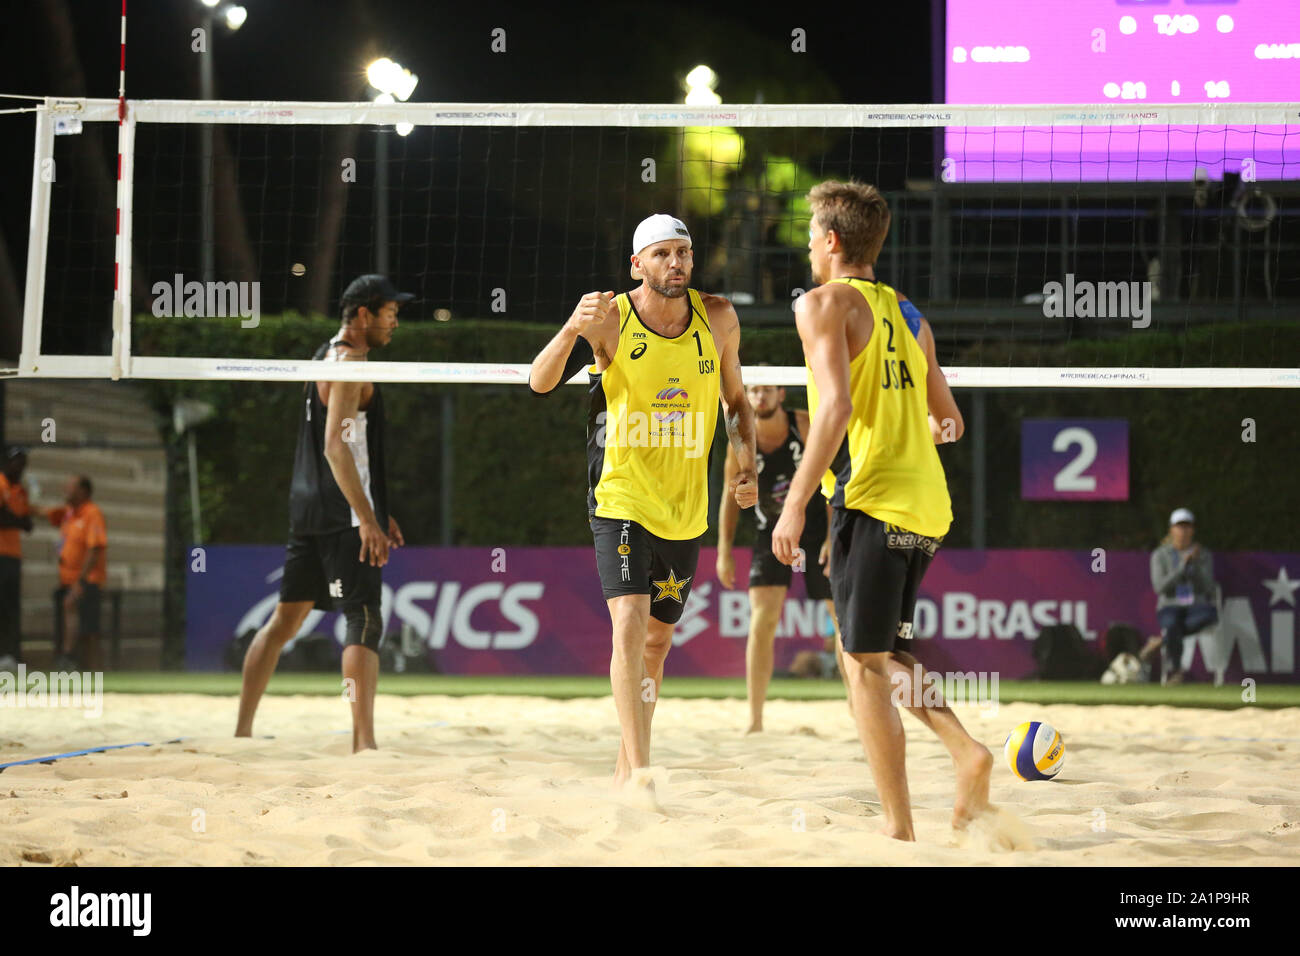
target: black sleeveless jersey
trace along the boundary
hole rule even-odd
[[[290,495],[290,527],[293,534],[323,534],[346,530],[360,523],[335,480],[324,454],[327,407],[320,399],[316,383],[307,382],[304,389]],[[344,445],[352,452],[363,486],[381,529],[387,532],[388,524],[384,454],[385,416],[380,387],[376,383],[368,408],[359,411],[351,439]],[[333,344],[333,339],[318,348],[312,360],[321,360]]]
[[[756,464],[759,496],[754,511],[758,531],[762,534],[770,534],[779,519],[790,484],[803,455],[804,441],[797,431],[795,413],[787,408],[788,432],[782,443],[767,454],[756,448]],[[825,537],[827,522],[824,497],[818,491],[809,501],[806,511],[804,537],[815,536],[818,541]]]

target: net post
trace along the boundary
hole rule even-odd
[[[133,221],[135,120],[134,112],[127,103],[125,116],[119,127],[119,161],[120,165],[118,185],[119,230],[117,239],[118,285],[114,302],[112,379],[131,376],[131,314]]]
[[[40,355],[42,329],[52,183],[45,177],[46,161],[53,161],[53,120],[51,114],[53,99],[49,97],[36,111],[36,121],[32,189],[32,199],[22,333],[19,362],[20,374],[30,374],[36,371]]]

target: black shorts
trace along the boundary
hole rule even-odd
[[[651,616],[664,623],[675,624],[681,617],[697,567],[702,537],[683,540],[664,539],[654,535],[634,521],[593,516],[590,521],[595,544],[597,567],[605,600],[624,595],[649,594],[651,598]]]
[[[793,579],[793,567],[780,562],[773,553],[770,527],[767,531],[760,531],[753,550],[749,580],[749,587],[774,586],[790,587]],[[804,577],[807,597],[817,601],[831,598],[831,588],[823,568],[818,562],[822,541],[805,538],[799,543],[805,555]]]
[[[77,603],[79,635],[101,635],[101,614],[102,590],[99,585],[83,582],[81,596]],[[53,593],[59,608],[60,633],[62,633],[62,615],[63,601],[71,589],[62,585]]]
[[[382,595],[382,569],[359,561],[361,542],[359,529],[355,527],[333,533],[309,535],[291,534],[287,547],[279,600],[283,603],[312,601],[317,609],[325,611],[342,610],[363,606],[380,607]]]
[[[836,507],[833,511],[831,526],[831,584],[845,651],[852,653],[873,653],[910,650],[912,645],[912,621],[919,585],[943,539],[923,536],[883,522],[861,511]]]

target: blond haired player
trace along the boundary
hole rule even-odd
[[[614,775],[616,785],[627,782],[650,762],[651,723],[674,628],[688,599],[708,518],[708,455],[721,399],[728,436],[739,465],[729,491],[743,508],[756,502],[754,424],[741,376],[739,319],[728,300],[688,288],[694,260],[690,235],[682,221],[661,213],[643,220],[635,231],[631,258],[632,274],[642,285],[628,293],[587,293],[559,332],[531,363],[530,385],[535,393],[548,393],[588,364],[591,402],[588,424],[589,512],[600,579],[612,622],[611,685],[621,727],[621,744]],[[637,784],[653,789],[647,776],[638,773]]]
[[[954,761],[957,783],[952,825],[960,830],[987,808],[992,755],[970,736],[947,705],[921,707],[920,688],[913,689],[912,618],[919,584],[953,519],[946,478],[934,445],[961,437],[963,420],[936,358],[934,338],[928,322],[903,295],[875,278],[873,268],[889,228],[890,214],[884,198],[870,185],[829,181],[815,186],[808,196],[812,211],[809,248],[814,281],[821,284],[802,297],[795,317],[809,371],[810,434],[773,537],[773,551],[782,562],[791,563],[799,543],[806,504],[820,485],[832,504],[830,581],[842,634],[853,715],[881,800],[886,834],[900,840],[914,840],[902,723],[892,699],[897,687],[904,705],[942,740]]]

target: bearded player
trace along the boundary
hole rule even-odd
[[[912,620],[919,584],[953,519],[947,483],[935,445],[960,438],[963,420],[936,358],[934,336],[927,321],[908,299],[875,278],[873,268],[889,228],[890,214],[885,200],[872,185],[827,181],[808,194],[813,216],[809,244],[813,278],[820,285],[803,296],[795,316],[809,372],[811,427],[802,462],[795,475],[773,537],[774,554],[788,565],[800,543],[806,505],[820,486],[833,505],[831,528],[831,584],[845,651],[846,675],[857,729],[881,799],[886,834],[900,840],[914,840],[901,719],[891,700],[891,689],[900,688],[904,705],[932,697],[913,687]],[[907,707],[940,738],[954,761],[957,782],[952,825],[961,830],[988,807],[991,752],[968,734],[948,706]]]
[[[771,536],[783,508],[789,484],[801,459],[810,424],[807,411],[787,409],[784,387],[752,385],[746,391],[755,417],[758,500],[753,512],[757,529],[748,582],[750,617],[746,654],[746,683],[751,718],[746,733],[762,732],[765,699],[774,667],[774,640],[793,575],[791,568],[777,560],[772,552]],[[803,534],[800,544],[807,597],[825,603],[834,626],[834,613],[829,582],[824,570],[829,556],[829,504],[817,494],[807,504]],[[716,570],[721,585],[731,590],[735,583],[735,565],[732,549],[740,511],[731,496],[722,496],[719,506],[719,528]],[[728,450],[724,475],[729,482],[737,467],[736,456]],[[842,652],[837,627],[833,638],[837,662],[843,674]]]
[[[654,789],[647,775],[639,772],[650,765],[651,722],[675,625],[689,597],[708,517],[708,456],[721,400],[726,428],[739,467],[728,491],[743,509],[756,502],[754,424],[741,376],[738,316],[728,300],[688,288],[693,262],[691,237],[682,221],[663,214],[648,217],[635,230],[631,259],[632,278],[643,280],[638,288],[622,294],[592,292],[584,295],[565,325],[531,363],[530,386],[536,394],[549,392],[588,364],[591,402],[588,421],[589,513],[600,580],[612,622],[611,686],[622,731],[614,781]]]
[[[384,446],[386,427],[382,396],[376,383],[355,381],[319,381],[305,385],[290,495],[290,533],[279,600],[269,620],[256,634],[245,656],[236,736],[251,736],[255,712],[285,644],[298,633],[312,608],[341,611],[347,623],[341,668],[353,715],[353,752],[376,748],[373,713],[379,666],[378,646],[382,635],[382,567],[387,563],[390,549],[404,544],[399,526],[388,513]],[[337,335],[318,349],[313,360],[345,363],[366,362],[370,351],[388,344],[398,326],[397,311],[413,294],[398,292],[387,277],[372,274],[359,277],[345,289],[341,302],[342,324]]]

